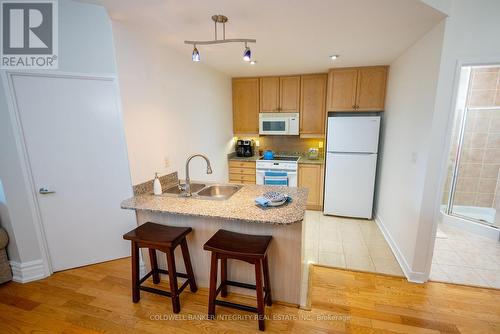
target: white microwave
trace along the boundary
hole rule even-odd
[[[259,113],[259,134],[264,135],[299,135],[299,113]]]

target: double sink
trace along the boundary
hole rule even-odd
[[[216,200],[226,200],[228,199],[242,187],[238,185],[217,184],[213,184],[207,185],[207,184],[191,182],[191,192],[193,198],[209,199]],[[161,196],[178,197],[186,197],[186,193],[180,189],[179,184],[166,189]]]

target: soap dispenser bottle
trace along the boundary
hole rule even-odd
[[[158,173],[155,173],[155,176],[153,184],[153,189],[154,195],[161,195],[162,193],[162,189],[160,181],[158,177]]]

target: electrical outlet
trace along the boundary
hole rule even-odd
[[[164,166],[165,168],[169,168],[170,166],[170,162],[168,158],[166,156],[164,159]]]

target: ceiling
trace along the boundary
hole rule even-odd
[[[214,40],[214,24],[210,17],[214,14],[222,14],[230,17],[226,27],[226,38],[256,38],[257,44],[250,44],[253,58],[259,62],[254,66],[242,61],[243,45],[239,43],[205,46],[198,46],[202,62],[233,77],[238,76],[267,75],[322,72],[334,67],[389,64],[435,25],[445,17],[442,13],[417,0],[256,0],[249,1],[223,0],[149,0],[145,1],[129,0],[82,0],[86,2],[100,4],[106,7],[112,19],[133,25],[190,59],[193,46],[183,44],[185,40]],[[332,54],[339,54],[340,58],[334,61],[328,57]]]

